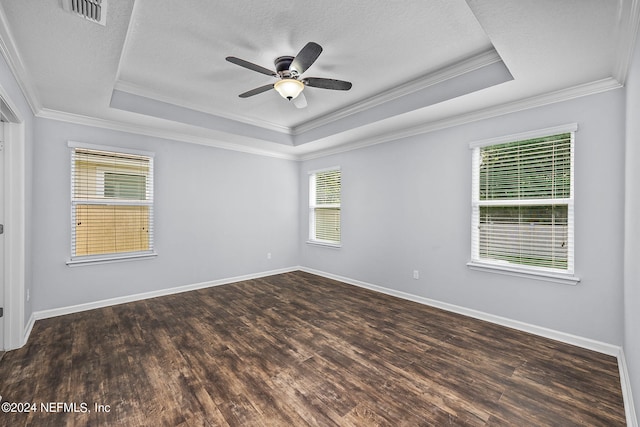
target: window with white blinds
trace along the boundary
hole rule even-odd
[[[473,145],[472,238],[472,261],[556,273],[574,273],[574,185],[573,174],[575,125],[571,125],[563,132],[545,136],[497,143],[480,143]]]
[[[153,255],[153,153],[123,150],[115,152],[110,148],[70,142],[71,152],[71,260],[101,260]]]
[[[311,172],[309,175],[310,190],[309,188],[309,216],[310,220],[309,229],[309,240],[312,242],[333,245],[339,245],[341,241],[341,172],[339,168],[332,168],[326,170]]]

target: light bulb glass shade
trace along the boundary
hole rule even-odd
[[[300,81],[293,79],[282,79],[275,83],[274,86],[275,90],[284,98],[290,100],[295,98],[301,93],[304,88],[304,84]]]

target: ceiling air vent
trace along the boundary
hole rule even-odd
[[[63,8],[68,11],[73,12],[93,22],[105,25],[107,0],[62,0]]]

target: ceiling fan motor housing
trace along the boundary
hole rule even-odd
[[[275,84],[267,84],[240,94],[239,98],[246,98],[274,89],[284,98],[290,100],[297,98],[306,86],[314,87],[333,90],[349,90],[352,86],[351,82],[334,79],[311,77],[300,80],[300,75],[304,73],[316,60],[323,50],[321,46],[314,42],[308,42],[300,51],[296,56],[282,56],[278,57],[274,60],[275,72],[259,65],[231,56],[226,57],[227,61],[256,72],[270,76],[280,78]]]
[[[294,70],[290,70],[290,66],[295,57],[292,56],[282,56],[275,59],[274,63],[277,73],[283,78],[288,78],[297,76],[297,72]]]

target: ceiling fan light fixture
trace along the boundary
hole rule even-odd
[[[304,88],[304,84],[300,81],[295,79],[287,78],[280,80],[274,84],[275,90],[284,98],[290,100],[294,99],[302,92]]]

